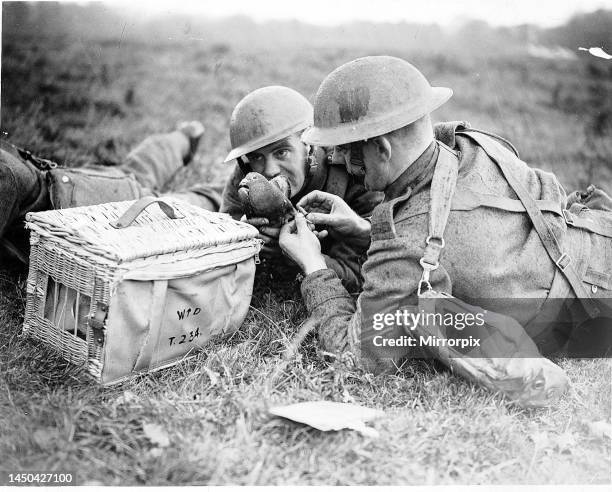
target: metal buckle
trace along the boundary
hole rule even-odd
[[[434,264],[433,264],[426,262],[424,258],[420,258],[419,262],[423,269],[429,272],[430,271],[436,270],[439,266],[439,261]]]
[[[564,271],[567,266],[571,263],[572,259],[567,253],[563,253],[561,256],[555,263],[560,270]],[[561,264],[564,260],[568,260],[564,263],[566,264],[561,265]]]
[[[434,240],[440,241],[439,242],[439,246],[441,250],[442,249],[445,247],[445,242],[444,238],[440,237],[434,237],[430,235],[426,239],[426,245],[428,245]]]
[[[432,291],[433,289],[430,282],[425,280],[421,279],[418,284],[417,296],[418,294],[419,298],[423,293],[422,287],[425,283],[427,287],[427,291]]]
[[[574,223],[574,221],[569,211],[570,210],[564,209],[562,211],[566,224],[573,225]]]

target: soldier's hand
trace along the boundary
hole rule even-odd
[[[280,227],[273,227],[269,226],[269,219],[262,217],[256,217],[248,218],[243,214],[241,221],[248,223],[258,229],[259,233],[257,238],[263,241],[263,245],[259,255],[266,257],[273,257],[281,255],[281,250],[278,244],[278,239],[280,232]]]
[[[307,222],[303,215],[298,213],[293,221],[287,222],[281,229],[279,239],[279,244],[284,253],[297,263],[304,272],[304,273],[309,274],[315,271],[327,268],[325,261],[321,253],[321,247],[318,239],[308,226]]]
[[[303,197],[298,203],[297,208],[307,213],[306,219],[316,225],[323,225],[338,235],[354,237],[369,240],[370,228],[370,223],[354,212],[346,202],[336,195],[316,190]]]

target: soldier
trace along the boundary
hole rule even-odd
[[[252,170],[269,179],[282,175],[288,177],[293,203],[312,190],[322,190],[341,197],[361,216],[369,218],[374,207],[382,200],[383,193],[365,191],[361,178],[349,176],[343,165],[331,166],[325,149],[307,146],[300,141],[300,132],[312,125],[313,109],[307,98],[287,87],[273,86],[254,90],[239,102],[233,112],[230,124],[231,151],[225,161],[237,160],[237,164],[226,186],[202,184],[167,194],[210,210],[228,213],[238,220],[246,212],[238,196],[239,182]],[[148,194],[157,194],[180,167],[191,162],[204,129],[199,121],[180,124],[178,131],[148,138],[128,155],[124,163],[117,168],[96,166],[75,170],[39,170],[54,164],[4,145],[7,150],[0,153],[0,172],[3,202],[0,219],[0,234],[4,245],[26,262],[26,258],[14,244],[13,237],[23,235],[22,221],[26,212],[95,204],[111,201],[135,199]],[[338,275],[351,292],[358,291],[361,281],[359,260],[365,252],[364,246],[348,244],[338,237],[323,239],[326,262]],[[260,229],[260,237],[265,243],[263,256],[280,257],[277,239],[280,229],[270,226],[267,219],[254,217],[247,220]],[[222,199],[218,194],[223,189]]]
[[[470,128],[464,121],[432,125],[429,114],[453,95],[449,88],[433,87],[415,67],[401,59],[383,56],[362,58],[341,66],[324,79],[315,98],[315,124],[301,138],[312,145],[334,146],[333,162],[344,162],[349,171],[364,176],[366,190],[385,192],[385,201],[375,209],[370,222],[355,215],[339,198],[315,191],[297,204],[311,211],[305,218],[356,240],[370,244],[362,272],[364,278],[363,291],[355,302],[319,254],[319,243],[301,215],[281,229],[280,246],[307,274],[300,287],[307,309],[317,325],[323,350],[334,353],[350,352],[363,366],[377,370],[392,368],[398,362],[397,351],[383,355],[373,344],[382,323],[372,329],[373,320],[385,320],[405,334],[425,334],[423,319],[435,319],[431,333],[444,334],[439,329],[443,318],[417,318],[401,323],[394,317],[396,307],[407,306],[402,312],[426,315],[426,308],[444,300],[455,308],[454,329],[461,330],[466,319],[482,316],[484,326],[490,328],[491,342],[502,338],[512,350],[492,356],[486,352],[501,342],[475,350],[476,358],[469,360],[466,352],[426,349],[461,373],[529,405],[547,404],[568,386],[563,372],[538,352],[555,353],[573,337],[578,344],[582,337],[573,330],[587,320],[591,330],[610,326],[610,291],[612,287],[612,219],[609,196],[597,189],[568,197],[553,174],[529,167],[519,159],[513,146],[502,138]],[[511,389],[503,384],[514,384],[511,374],[519,375],[519,387]],[[609,334],[602,350],[610,350]]]
[[[238,160],[234,170],[224,189],[221,210],[230,214],[236,219],[241,219],[245,211],[238,195],[239,184],[249,171],[258,172],[268,179],[283,175],[288,178],[291,192],[291,201],[295,204],[310,191],[320,190],[341,198],[358,216],[369,217],[373,209],[384,198],[382,193],[366,191],[361,177],[349,175],[343,165],[332,165],[326,148],[305,145],[300,139],[301,133],[313,124],[313,107],[305,97],[290,88],[279,86],[259,88],[243,98],[234,109],[230,124],[230,137],[232,148],[225,161]],[[359,259],[365,252],[365,245],[349,244],[339,235],[323,239],[324,260],[327,267],[334,270],[349,291],[357,291],[361,283]],[[260,229],[260,237],[264,242],[263,255],[279,256],[278,239],[280,228],[271,226],[266,218],[252,218],[247,220]]]
[[[23,220],[27,212],[96,204],[113,201],[136,199],[146,195],[159,195],[164,186],[182,166],[190,164],[205,129],[199,121],[180,123],[175,131],[165,134],[153,135],[147,138],[131,152],[119,167],[90,165],[75,169],[58,167],[54,162],[36,157],[29,152],[2,141],[0,151],[0,251],[1,257],[16,257],[27,264],[27,243],[23,228]],[[206,184],[200,184],[189,189],[167,194],[184,200],[208,210],[218,210],[220,203],[220,190]]]

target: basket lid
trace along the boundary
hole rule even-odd
[[[119,262],[123,262],[152,256],[238,243],[255,238],[258,234],[257,229],[249,224],[232,219],[228,214],[211,212],[172,197],[164,197],[163,201],[173,209],[176,218],[170,218],[153,199],[148,199],[149,205],[139,213],[130,225],[120,228],[113,226],[128,210],[136,201],[113,202],[97,205],[28,213],[26,227],[34,230],[43,236],[65,241],[74,246],[75,252],[81,250]]]

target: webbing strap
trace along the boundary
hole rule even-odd
[[[480,133],[470,132],[463,133],[474,140],[481,146],[493,161],[497,164],[506,180],[523,204],[527,213],[549,256],[564,275],[590,317],[594,318],[598,316],[600,311],[595,304],[572,263],[572,259],[567,253],[563,252],[553,231],[527,190],[514,175],[505,160],[507,153],[495,141]]]
[[[449,149],[439,142],[440,150],[431,184],[430,193],[429,228],[424,254],[420,261],[423,271],[418,287],[418,295],[421,296],[424,287],[431,291],[431,285],[429,281],[430,273],[438,268],[441,251],[445,245],[443,237],[450,212],[452,199],[456,186],[458,171],[458,157]]]
[[[327,179],[325,186],[325,191],[343,198],[345,197],[349,182],[349,176],[344,166],[332,164],[329,167]]]
[[[470,189],[457,186],[451,205],[451,211],[469,211],[480,207],[491,208],[516,213],[526,213],[525,207],[519,199],[513,199],[496,195],[477,193]],[[552,200],[536,200],[537,207],[542,211],[555,213],[556,215],[563,216],[563,210],[560,204]],[[413,218],[415,216],[429,213],[429,203],[412,206],[405,216],[404,214],[396,223]]]
[[[152,301],[151,299],[152,310],[149,317],[149,324],[147,333],[131,372],[137,372],[149,369],[154,355],[158,349],[160,340],[161,330],[161,325],[164,318],[164,311],[166,304],[165,300],[168,286],[168,280],[155,280],[153,284]]]

